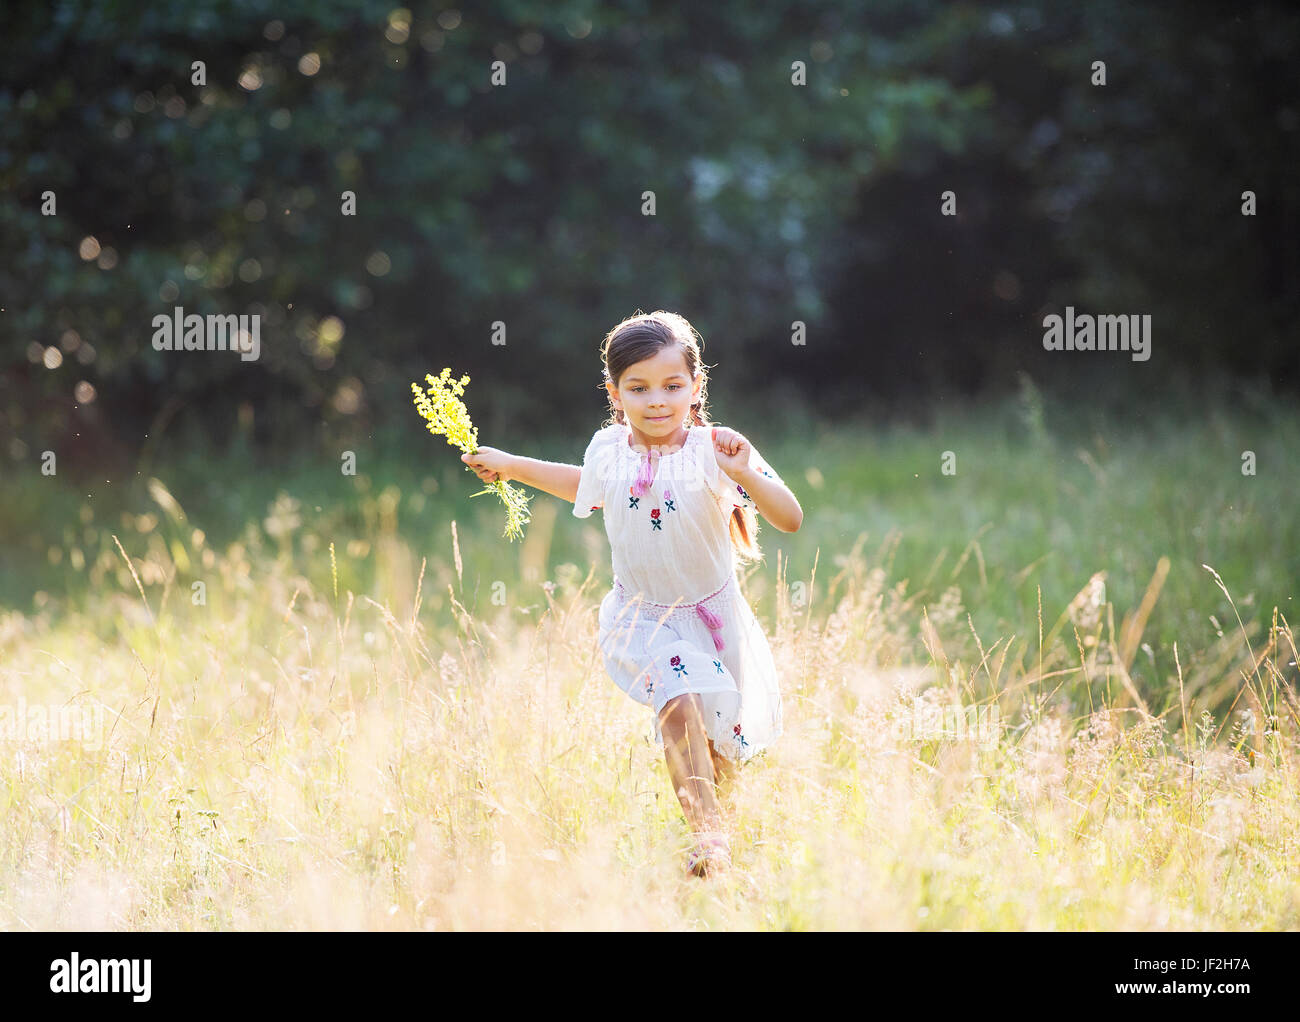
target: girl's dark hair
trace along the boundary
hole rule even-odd
[[[600,351],[604,364],[603,378],[617,386],[623,374],[632,366],[655,356],[666,347],[677,345],[683,353],[688,374],[693,379],[702,376],[699,400],[691,405],[691,416],[695,427],[711,427],[707,411],[708,366],[703,363],[701,355],[702,338],[685,318],[675,313],[658,310],[651,313],[638,312],[613,327],[603,339]],[[738,557],[743,560],[759,560],[763,556],[756,540],[758,528],[757,516],[751,508],[735,508],[729,521],[730,537]],[[603,425],[623,424],[626,419],[610,399],[610,416]]]

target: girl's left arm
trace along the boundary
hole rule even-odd
[[[714,427],[713,432],[713,443],[716,460],[723,472],[749,494],[756,508],[772,526],[783,532],[794,533],[801,527],[803,515],[801,506],[789,488],[778,480],[760,473],[751,463],[751,453],[756,453],[747,438],[735,431],[724,427]]]

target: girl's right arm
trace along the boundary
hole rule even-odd
[[[511,454],[491,447],[480,446],[475,454],[462,454],[462,460],[473,469],[478,477],[486,482],[515,480],[572,503],[576,498],[581,469],[576,465],[548,462]]]

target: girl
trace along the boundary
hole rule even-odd
[[[756,510],[781,532],[797,532],[803,519],[799,502],[748,440],[734,430],[710,424],[706,412],[707,377],[694,328],[680,315],[658,311],[629,317],[607,333],[601,348],[611,419],[590,440],[581,467],[534,460],[487,447],[461,457],[484,481],[516,480],[574,503],[573,515],[582,519],[601,509],[612,552],[614,584],[600,604],[598,642],[607,672],[633,700],[655,708],[655,739],[662,744],[673,785],[698,842],[687,860],[687,871],[702,877],[731,863],[718,805],[718,782],[782,733],[782,701],[768,641],[736,583],[737,559],[758,559]]]

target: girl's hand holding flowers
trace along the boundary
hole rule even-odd
[[[510,470],[513,457],[506,452],[487,446],[479,446],[475,452],[463,454],[461,460],[467,464],[482,481],[489,482],[508,482],[512,477]]]

